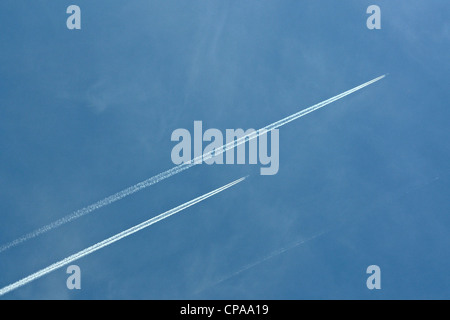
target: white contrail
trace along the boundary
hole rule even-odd
[[[229,188],[241,182],[247,178],[243,177],[212,191],[187,202],[181,205],[167,211],[144,222],[119,233],[111,237],[70,256],[20,280],[1,289],[0,290],[0,296],[5,294],[41,277],[78,259],[90,254],[119,240],[135,233],[147,227],[181,211],[216,194]]]
[[[286,247],[278,249],[272,252],[266,256],[256,261],[246,265],[237,271],[224,277],[220,279],[214,283],[195,292],[197,294],[207,289],[215,286],[236,276],[260,264],[277,256],[298,246],[306,243],[312,240],[329,232],[329,231],[323,231],[316,235],[304,240],[300,240],[293,243]]]
[[[0,253],[17,245],[31,239],[87,214],[110,204],[170,177],[206,160],[221,154],[246,142],[254,139],[305,115],[321,108],[369,85],[384,78],[385,74],[372,80],[305,109],[291,115],[231,142],[224,145],[221,148],[211,151],[182,164],[176,166],[170,169],[105,198],[93,204],[78,210],[62,218],[22,236],[13,241],[0,246]]]

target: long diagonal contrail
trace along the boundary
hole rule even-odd
[[[150,186],[170,177],[206,160],[221,154],[246,142],[254,139],[266,133],[282,126],[305,115],[321,108],[363,88],[385,77],[385,74],[374,79],[319,103],[291,115],[264,127],[227,144],[223,145],[221,149],[213,150],[182,164],[176,166],[172,168],[105,198],[95,203],[74,212],[49,224],[42,227],[20,237],[10,242],[0,246],[0,253],[17,245],[40,235],[94,211],[117,201]]]
[[[74,261],[92,253],[102,248],[114,243],[143,229],[183,210],[214,195],[223,191],[241,182],[247,178],[243,177],[212,191],[187,202],[181,205],[167,211],[144,222],[119,233],[111,237],[70,256],[51,265],[16,282],[0,289],[0,296],[29,283],[53,271],[73,262]]]

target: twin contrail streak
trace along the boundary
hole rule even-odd
[[[179,165],[116,193],[88,206],[78,210],[62,218],[22,236],[13,241],[0,246],[0,253],[17,245],[31,239],[67,223],[126,197],[192,167],[193,166],[227,151],[268,132],[278,128],[305,115],[321,108],[363,88],[385,77],[385,74],[372,80],[305,109],[291,115],[231,142],[227,143],[220,148],[206,153],[187,162]]]
[[[144,222],[119,233],[107,239],[102,241],[66,258],[47,267],[22,279],[1,289],[0,290],[0,296],[18,288],[31,282],[53,271],[71,263],[74,261],[92,253],[102,248],[110,245],[143,229],[183,210],[214,195],[223,191],[241,182],[247,178],[243,177],[212,191],[187,202],[179,206],[169,210]]]

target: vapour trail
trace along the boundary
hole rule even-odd
[[[127,188],[103,199],[93,204],[78,210],[64,217],[22,236],[13,241],[0,246],[0,253],[58,227],[81,217],[103,207],[111,204],[150,186],[168,178],[204,161],[221,154],[246,142],[265,134],[305,115],[321,108],[384,78],[387,75],[383,75],[374,79],[319,103],[291,115],[244,136],[236,140],[223,145],[221,148],[211,151],[156,175],[148,179]]]
[[[0,290],[0,296],[18,288],[31,282],[53,271],[71,263],[74,261],[92,253],[98,250],[133,234],[143,229],[183,210],[214,195],[219,193],[241,182],[247,178],[243,177],[212,191],[187,202],[139,224],[87,248],[47,267],[20,280],[1,289]]]
[[[329,231],[323,231],[316,235],[304,240],[300,240],[293,243],[286,247],[278,249],[272,252],[266,256],[256,261],[246,265],[237,271],[220,279],[211,285],[196,292],[196,293],[200,293],[208,288],[213,287],[238,275],[252,268],[283,253],[308,242],[329,232]]]

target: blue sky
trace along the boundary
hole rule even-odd
[[[450,285],[448,244],[450,240],[449,196],[449,73],[450,25],[448,18],[450,4],[444,1],[149,1],[14,1],[0,2],[0,243],[5,243],[131,185],[172,167],[170,153],[175,143],[170,141],[171,132],[179,127],[193,130],[193,120],[202,120],[205,128],[259,128],[387,72],[389,77],[280,129],[280,169],[275,176],[259,176],[259,165],[204,165],[195,167],[35,239],[0,254],[0,288],[69,255],[173,207],[248,174],[247,181],[155,225],[76,262],[82,273],[82,290],[67,290],[65,267],[2,297],[8,299],[215,299],[448,299]],[[73,3],[82,7],[82,30],[71,31],[66,28],[66,8]],[[381,267],[382,289],[370,291],[366,286],[366,267],[373,264]],[[381,7],[382,30],[368,30],[366,8],[373,3]],[[235,273],[282,248],[318,234],[322,235],[241,272]]]

